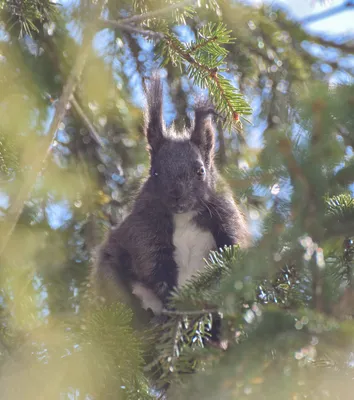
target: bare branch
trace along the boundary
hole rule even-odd
[[[3,254],[10,239],[17,225],[19,219],[23,210],[24,205],[29,196],[38,176],[41,172],[52,150],[58,128],[66,113],[67,107],[71,97],[75,90],[78,81],[84,68],[89,52],[94,31],[92,26],[85,35],[82,47],[68,78],[56,107],[55,114],[50,126],[48,133],[45,137],[42,148],[38,150],[30,169],[25,177],[22,185],[17,195],[11,205],[8,211],[8,219],[5,223],[5,234],[0,245],[0,256]]]
[[[335,42],[335,41],[319,37],[315,37],[314,39],[314,43],[315,43],[322,46],[335,48],[343,52],[343,53],[347,53],[351,54],[354,50],[354,46],[351,44],[347,42]]]
[[[136,27],[128,24],[113,20],[107,20],[101,19],[100,22],[103,26],[114,28],[117,28],[121,30],[125,30],[132,33],[140,34],[140,35],[149,37],[152,39],[161,39],[165,36],[161,33],[152,31],[153,30],[147,30]]]
[[[311,15],[303,19],[302,22],[304,24],[310,23],[333,16],[339,13],[347,10],[354,6],[353,1],[349,0],[340,5],[337,6],[324,11],[317,14]]]
[[[100,19],[100,23],[104,26],[112,27],[149,37],[153,39],[160,39],[165,36],[161,33],[148,30],[140,29],[130,24],[134,23],[139,22],[165,14],[175,9],[182,8],[187,6],[193,3],[193,0],[188,0],[178,3],[172,4],[162,9],[148,12],[138,15],[117,20],[112,20]]]
[[[167,310],[164,309],[161,313],[163,315],[172,315],[176,316],[191,315],[200,315],[212,313],[216,313],[220,310],[216,309],[211,309],[191,310],[183,310],[181,311],[177,310],[173,311]]]
[[[73,95],[70,103],[74,106],[75,110],[86,125],[91,135],[94,140],[100,147],[104,148],[106,146],[105,145],[102,139],[93,125],[83,110]]]
[[[191,0],[187,0],[182,2],[173,4],[159,10],[152,11],[126,18],[121,19],[117,21],[119,23],[128,24],[142,21],[148,19],[163,15],[175,9],[182,8],[183,8],[193,3],[193,1]]]

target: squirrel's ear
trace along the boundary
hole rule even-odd
[[[191,135],[191,141],[198,147],[201,152],[204,159],[205,164],[209,167],[212,162],[214,153],[214,132],[212,120],[211,116],[215,114],[214,110],[210,103],[198,104],[195,110],[195,121],[194,128]]]
[[[158,74],[154,73],[151,78],[150,84],[145,90],[146,93],[147,109],[145,113],[145,134],[147,138],[151,152],[157,151],[164,139],[163,133],[164,129],[164,124],[162,114],[163,99],[162,84],[160,78]]]

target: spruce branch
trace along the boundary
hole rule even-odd
[[[188,45],[184,44],[173,34],[169,32],[165,33],[165,37],[160,46],[160,53],[163,58],[162,65],[164,65],[171,60],[173,64],[187,64],[186,70],[189,77],[200,87],[209,89],[215,104],[216,111],[225,116],[225,124],[229,126],[233,125],[240,126],[240,115],[250,115],[251,109],[240,93],[238,93],[229,80],[224,77],[221,72],[226,71],[225,64],[225,59],[228,53],[226,49],[220,46],[223,44],[228,44],[233,42],[230,33],[223,24],[217,24],[209,23],[198,32],[198,38],[195,43]]]
[[[346,220],[354,218],[354,199],[348,194],[342,194],[340,195],[334,196],[326,199],[327,210],[326,211],[327,216],[332,216],[338,219],[341,219],[343,223]]]
[[[207,46],[211,43],[215,42],[217,39],[218,38],[216,34],[214,34],[214,35],[208,38],[204,38],[204,40],[194,44],[190,47],[189,51],[192,53],[194,53],[206,46]]]
[[[310,204],[310,185],[301,167],[298,163],[293,153],[292,148],[292,144],[289,138],[284,137],[279,140],[278,147],[286,162],[291,180],[294,186],[296,186],[296,183],[300,183],[304,194],[304,204]],[[293,206],[292,213],[292,220],[296,219],[299,215],[299,207],[302,207],[304,205],[298,205],[298,207]]]
[[[149,30],[131,25],[132,20],[130,19],[116,21],[108,20],[100,20],[101,25],[126,31],[144,36],[153,40],[157,41],[157,54],[156,59],[162,56],[161,67],[171,61],[173,65],[179,65],[186,64],[187,75],[200,87],[209,89],[215,104],[216,112],[224,117],[224,122],[226,126],[234,125],[239,128],[241,127],[240,117],[251,114],[251,108],[245,100],[242,94],[238,92],[228,79],[221,75],[221,72],[226,71],[225,64],[225,59],[229,52],[222,45],[233,43],[233,40],[230,35],[231,31],[227,30],[225,25],[221,23],[209,23],[202,27],[197,33],[197,37],[196,41],[190,44],[183,43],[172,33],[166,27],[160,32],[150,29]]]
[[[312,186],[303,170],[303,168],[297,161],[292,150],[291,142],[286,136],[279,141],[279,147],[286,161],[290,177],[295,190],[301,190],[303,194],[303,203],[297,204],[293,201],[292,214],[292,219],[303,218],[305,231],[309,232],[310,235],[315,237],[315,241],[318,242],[323,239],[323,228],[319,224],[317,211],[319,208],[319,202],[323,199],[319,199],[317,193]],[[324,309],[323,284],[323,272],[312,257],[311,261],[312,279],[312,296],[314,308],[321,313]],[[315,118],[311,146],[312,151],[318,137],[318,124]]]
[[[46,22],[55,20],[59,14],[58,5],[50,0],[33,0],[29,1],[7,0],[0,0],[0,11],[4,14],[2,19],[6,20],[7,28],[10,32],[16,25],[19,25],[19,36],[21,37],[25,34],[31,36],[33,32],[39,33],[38,23],[42,24]]]
[[[237,246],[223,248],[218,251],[211,251],[209,258],[205,262],[205,266],[203,271],[197,273],[187,282],[172,294],[170,305],[176,310],[172,311],[178,315],[199,315],[203,309],[206,314],[220,311],[213,301],[215,289],[220,283],[220,279],[226,279],[234,265],[242,260],[243,254]],[[181,305],[186,306],[181,311]],[[192,307],[187,310],[186,307]],[[209,307],[205,306],[209,303]],[[215,307],[210,307],[211,304]]]
[[[325,199],[326,204],[327,208],[325,218],[325,226],[326,230],[325,235],[325,239],[327,239],[338,236],[352,236],[354,231],[354,199],[348,194],[342,194]]]
[[[13,173],[19,169],[19,161],[17,152],[16,147],[12,139],[7,135],[3,135],[0,131],[0,176],[5,178],[4,182],[13,175]]]
[[[205,50],[213,54],[226,56],[228,53],[226,49],[220,46],[220,44],[228,44],[234,42],[230,37],[231,31],[227,30],[225,25],[221,23],[216,23],[210,22],[201,27],[201,28],[197,33],[197,37],[195,42],[188,46],[189,51],[193,53],[200,52]]]

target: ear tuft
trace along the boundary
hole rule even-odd
[[[147,105],[147,109],[145,113],[145,134],[147,138],[151,152],[157,151],[164,139],[163,133],[164,129],[164,125],[162,113],[163,105],[163,88],[161,80],[159,74],[155,71],[150,78],[150,82],[147,88],[145,88]]]
[[[195,119],[194,128],[191,135],[191,141],[198,147],[202,154],[204,159],[205,164],[209,167],[212,163],[213,159],[214,147],[214,132],[212,120],[212,115],[216,115],[215,109],[209,101],[200,100],[196,103],[195,112]]]

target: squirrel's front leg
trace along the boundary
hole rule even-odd
[[[238,207],[236,205],[231,197],[227,196],[223,197],[215,196],[210,200],[210,205],[198,217],[200,225],[211,231],[215,241],[217,250],[226,246],[238,245],[243,248],[249,246],[249,237],[244,218]]]
[[[174,254],[175,248],[173,244],[173,223],[171,214],[163,207],[158,208],[156,204],[152,204],[144,210],[141,215],[141,222],[140,230],[142,233],[142,238],[144,253],[139,255],[139,268],[141,272],[137,274],[145,285],[147,285],[161,301],[164,307],[167,305],[168,299],[171,292],[177,285],[178,269],[177,265],[174,259]],[[138,246],[137,252],[142,251]]]
[[[173,255],[174,251],[174,247],[166,243],[160,245],[155,254],[154,268],[153,269],[151,279],[151,284],[156,294],[162,302],[165,307],[167,303],[169,296],[171,292],[177,285],[178,267],[174,259]]]
[[[174,254],[175,248],[172,242],[173,227],[171,219],[168,214],[161,213],[158,217],[151,218],[143,224],[146,231],[142,239],[144,242],[144,254],[139,254],[140,247],[136,248],[136,254],[138,254],[138,266],[136,275],[143,287],[138,285],[133,288],[133,293],[139,297],[142,301],[143,306],[147,304],[153,299],[153,303],[155,310],[151,307],[155,314],[167,307],[168,300],[172,290],[177,286],[178,268],[174,258]],[[159,301],[159,307],[155,307]]]
[[[132,291],[134,295],[140,298],[143,309],[151,309],[155,315],[159,315],[163,309],[167,307],[170,293],[176,287],[177,281],[177,265],[173,258],[173,250],[168,247],[163,247],[156,251],[149,263],[151,266],[149,273],[145,278],[138,282],[134,282],[132,286]]]

